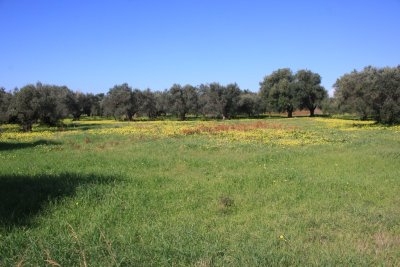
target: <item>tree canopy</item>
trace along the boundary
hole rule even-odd
[[[131,121],[133,117],[139,110],[141,98],[141,92],[137,89],[133,90],[126,82],[120,85],[116,85],[112,88],[108,92],[104,99],[104,111],[106,115],[111,115],[116,119],[125,118]]]
[[[309,70],[300,70],[295,74],[295,79],[298,101],[298,108],[302,110],[304,109],[308,109],[312,118],[317,107],[321,108],[323,100],[327,98],[328,95],[327,92],[323,86],[321,86],[321,77],[318,73],[314,73]]]
[[[12,98],[13,97],[11,93],[7,92],[6,92],[5,88],[1,87],[0,88],[0,123],[8,122],[9,120],[9,116],[8,111]]]
[[[191,85],[186,85],[182,87],[182,86],[178,84],[174,84],[169,90],[170,98],[170,111],[178,116],[179,120],[185,120],[186,116],[189,112],[193,113],[197,113],[198,101],[198,96],[196,90],[196,88]]]
[[[275,71],[269,75],[265,76],[264,80],[260,84],[260,93],[265,102],[266,108],[270,111],[283,112],[287,112],[287,117],[292,117],[293,112],[295,108],[298,104],[298,99],[296,96],[296,90],[294,82],[295,78],[292,72],[289,68],[283,68]]]
[[[260,84],[260,94],[264,102],[265,107],[268,111],[287,112],[288,117],[292,117],[293,111],[296,109],[308,109],[310,113],[310,116],[314,116],[314,112],[317,107],[321,107],[323,101],[328,95],[326,90],[320,85],[321,81],[320,75],[309,70],[298,70],[295,75],[290,68],[283,68],[275,71],[269,75],[265,76],[263,81]]]
[[[24,130],[29,131],[32,129],[32,123],[38,122],[52,126],[56,125],[60,119],[66,117],[69,113],[66,101],[66,97],[70,91],[66,86],[45,85],[38,83],[35,85],[31,84],[25,86],[19,90],[16,91],[8,109],[11,115],[17,117],[23,127]]]
[[[350,73],[344,75],[338,79],[334,85],[335,90],[334,97],[336,101],[337,107],[340,112],[354,112],[358,114],[361,120],[371,118],[382,123],[391,124],[400,122],[400,65],[394,68],[387,67],[383,68],[378,68],[370,66],[366,67],[361,71],[354,70]]]

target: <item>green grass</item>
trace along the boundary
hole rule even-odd
[[[202,135],[155,137],[120,135],[96,135],[86,131],[96,127],[89,124],[76,129],[78,133],[71,135],[56,134],[54,138],[48,140],[38,139],[31,142],[17,142],[9,139],[0,143],[0,266],[143,266],[320,266],[345,265],[374,266],[379,265],[400,266],[400,132],[395,129],[375,126],[361,127],[355,123],[354,128],[348,131],[323,122],[307,118],[273,119],[274,123],[296,127],[301,131],[314,130],[333,142],[293,146],[284,146],[254,142],[228,142]]]

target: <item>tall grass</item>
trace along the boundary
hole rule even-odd
[[[297,118],[265,120],[217,122],[110,123],[105,124],[86,122],[62,131],[47,131],[44,139],[38,132],[30,137],[13,135],[11,130],[0,138],[0,266],[260,266],[281,265],[300,266],[343,265],[375,265],[398,266],[400,262],[400,197],[399,193],[400,131],[395,127],[388,128],[361,122],[324,119]]]

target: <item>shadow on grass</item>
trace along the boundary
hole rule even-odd
[[[59,145],[62,143],[46,140],[36,140],[38,141],[30,142],[0,142],[0,151],[5,151],[10,150],[21,149],[30,148],[43,145]]]
[[[73,123],[65,125],[66,126],[61,129],[64,131],[77,131],[75,130],[85,131],[89,130],[107,128],[112,128],[116,126],[113,124],[97,124],[83,123],[79,123],[81,122],[75,123],[73,121]],[[118,123],[117,121],[114,123]]]
[[[65,173],[57,175],[40,175],[34,176],[12,175],[4,175],[0,176],[0,225],[11,227],[30,226],[33,218],[39,215],[44,211],[47,205],[53,201],[66,197],[75,195],[77,187],[84,185],[91,185],[112,183],[117,179],[114,177],[103,177],[96,175],[81,175],[70,173]]]

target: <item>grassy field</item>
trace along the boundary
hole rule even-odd
[[[205,121],[177,122],[170,121],[144,122],[84,121],[71,123],[63,129],[37,128],[31,133],[19,133],[16,126],[1,126],[0,143],[0,266],[275,266],[328,266],[373,265],[400,266],[400,127],[383,127],[367,122],[322,118],[299,118],[287,119],[275,118],[260,120]]]

